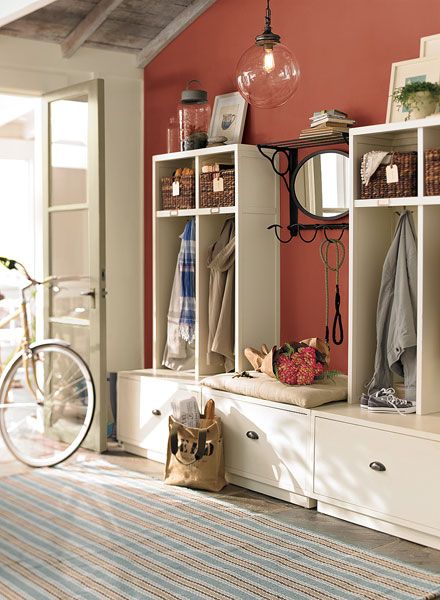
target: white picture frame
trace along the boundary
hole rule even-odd
[[[218,137],[222,136],[227,138],[226,144],[241,144],[247,111],[247,103],[238,91],[230,93],[217,96],[215,98],[208,134],[208,138]]]
[[[400,122],[405,120],[407,116],[407,111],[398,108],[392,97],[394,91],[412,81],[429,81],[435,83],[440,83],[440,57],[427,57],[403,61],[392,64],[391,70],[388,101],[386,119],[386,123],[396,122]]]
[[[420,58],[440,57],[440,33],[435,35],[427,36],[421,38],[420,43]]]

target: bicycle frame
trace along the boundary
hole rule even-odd
[[[31,348],[31,334],[29,325],[28,302],[26,295],[28,290],[39,285],[45,285],[59,279],[53,275],[41,281],[34,280],[29,277],[30,283],[21,289],[21,298],[20,307],[1,321],[0,322],[0,329],[3,328],[16,318],[20,316],[23,332],[23,336],[21,341],[16,350],[16,353],[23,353],[23,364],[25,371],[25,380],[28,388],[35,399],[37,404],[41,404],[38,398],[38,393],[44,396],[43,390],[39,387],[36,372],[35,358]],[[23,408],[24,403],[16,406]],[[1,365],[1,372],[6,365]],[[6,408],[7,404],[2,407]]]

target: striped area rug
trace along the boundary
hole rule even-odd
[[[0,598],[7,600],[34,599],[38,600],[67,599],[94,600],[179,599],[248,600],[257,598],[299,600],[387,599],[392,600],[440,598],[440,574],[426,572],[291,525],[281,523],[273,517],[233,506],[221,497],[167,486],[162,483],[99,461],[34,471],[0,480]]]

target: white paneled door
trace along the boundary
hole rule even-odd
[[[106,450],[107,427],[106,342],[105,320],[106,302],[105,275],[105,199],[104,176],[104,80],[92,80],[44,95],[43,117],[44,225],[44,274],[59,277],[46,293],[44,305],[45,336],[65,340],[85,359],[91,370],[96,390],[96,411],[92,427],[85,444],[88,448],[98,451]]]

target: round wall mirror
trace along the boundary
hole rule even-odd
[[[293,175],[291,185],[293,198],[298,207],[309,216],[323,220],[338,219],[348,214],[349,201],[348,188],[348,154],[342,151],[334,150],[324,150],[308,155],[299,163]]]

